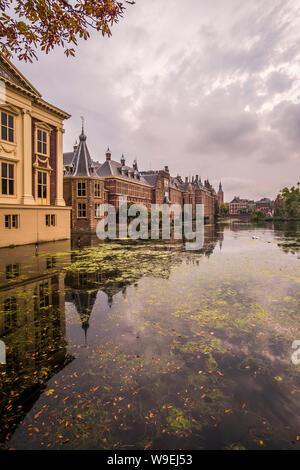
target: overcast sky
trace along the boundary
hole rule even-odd
[[[257,199],[264,196],[274,198],[283,186],[296,184],[300,177],[300,12],[299,1],[254,0],[250,1],[238,0],[136,0],[136,5],[128,7],[124,17],[113,29],[113,36],[108,39],[94,33],[89,41],[80,43],[76,51],[76,58],[67,58],[60,49],[46,56],[40,54],[39,63],[27,64],[14,62],[42,94],[43,98],[72,114],[72,118],[65,123],[64,151],[70,151],[81,129],[80,115],[84,115],[89,148],[94,160],[103,161],[106,148],[110,146],[113,159],[119,160],[123,152],[128,165],[137,157],[139,169],[159,169],[168,164],[172,175],[180,174],[184,176],[198,174],[216,184],[222,179],[226,202],[236,195]]]

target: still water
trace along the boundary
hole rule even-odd
[[[181,243],[145,242],[100,243],[93,236],[41,245],[38,252],[31,246],[0,250],[0,339],[6,344],[6,364],[0,365],[0,448],[19,449],[300,449],[300,366],[291,361],[293,341],[300,340],[300,225],[292,224],[257,227],[236,222],[231,224],[205,227],[205,244],[201,252],[186,252]]]

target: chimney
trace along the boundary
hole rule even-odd
[[[165,172],[168,173],[169,173],[169,167],[167,166],[165,166],[164,169]]]
[[[194,176],[192,176],[192,183],[194,183]]]
[[[196,182],[200,181],[199,180],[199,175],[196,175]]]
[[[121,162],[122,167],[126,166],[125,165],[125,158],[123,154],[122,153]]]
[[[75,154],[78,148],[78,144],[77,139],[76,141],[73,148],[74,154]]]
[[[106,152],[106,160],[111,160],[111,152],[109,148],[108,148]]]
[[[185,177],[185,182],[187,185],[188,181],[188,177]]]
[[[133,166],[134,171],[138,171],[138,167],[136,159],[135,161],[134,159]]]

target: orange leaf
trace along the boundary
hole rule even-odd
[[[145,445],[144,450],[148,450],[150,447],[151,449],[151,447],[153,443],[154,442],[150,441]]]

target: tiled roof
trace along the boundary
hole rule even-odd
[[[74,156],[74,152],[68,152],[63,154],[63,164],[66,165],[70,165],[72,161]]]
[[[112,160],[107,160],[101,165],[102,166],[95,171],[99,177],[104,177],[111,176],[123,178],[127,180],[133,181],[140,182],[144,184],[149,184],[147,180],[136,170],[126,165],[123,165],[119,162]]]
[[[143,178],[147,181],[148,184],[154,187],[155,187],[157,182],[158,174],[154,173],[152,174],[143,174]]]

